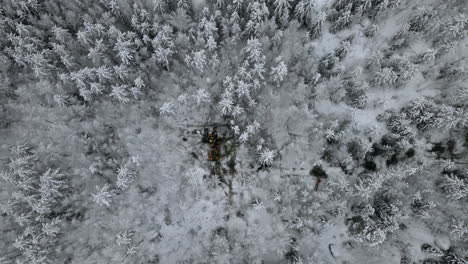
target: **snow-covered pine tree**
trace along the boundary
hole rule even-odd
[[[324,21],[325,23],[327,16],[327,14],[323,11],[319,13],[318,16],[311,26],[311,37],[314,38],[318,38],[320,35],[322,31]]]
[[[92,64],[98,65],[101,61],[101,59],[105,56],[106,46],[104,45],[104,41],[103,39],[99,39],[94,43],[94,47],[90,47],[89,49],[88,58],[94,63]]]
[[[65,43],[66,39],[70,37],[68,30],[62,28],[56,25],[53,25],[55,26],[51,29],[53,33],[56,40],[63,44]]]
[[[161,107],[160,106],[159,113],[162,115],[170,115],[175,114],[175,106],[173,102],[171,101],[166,101],[166,103],[165,101]]]
[[[256,37],[261,37],[256,35],[261,32],[259,32],[259,28],[263,22],[267,20],[269,15],[269,11],[267,6],[265,2],[254,1],[253,3],[249,4],[250,20],[247,24],[246,26],[246,30],[251,32],[255,34]]]
[[[45,264],[55,262],[56,258],[54,250],[57,246],[57,241],[61,228],[61,221],[59,212],[61,203],[66,195],[67,185],[67,175],[58,169],[52,169],[40,159],[42,158],[34,154],[34,148],[25,144],[16,146],[12,149],[13,155],[8,164],[6,171],[0,173],[0,179],[4,184],[4,186],[11,186],[11,192],[8,199],[2,202],[2,213],[12,219],[15,225],[13,230],[17,236],[15,240],[12,244],[19,253],[15,259],[20,263],[32,263]]]
[[[162,14],[166,11],[167,5],[166,0],[152,0],[153,8],[154,11],[157,11]]]
[[[442,33],[445,37],[444,40],[447,41],[450,39],[458,39],[465,35],[468,30],[468,17],[464,14],[460,14],[456,16],[455,16],[451,22],[446,25]]]
[[[350,25],[352,18],[352,11],[351,13],[352,4],[349,4],[343,11],[336,20],[337,21],[334,21],[332,26],[331,29],[332,32],[336,32]]]
[[[276,66],[272,67],[270,76],[271,75],[273,77],[273,81],[278,84],[282,82],[284,78],[287,74],[288,70],[287,66],[284,62],[281,57],[275,58]]]
[[[120,34],[114,46],[114,50],[116,51],[118,56],[123,64],[128,65],[134,58],[135,48],[132,42],[128,37],[128,35],[124,34]]]
[[[96,193],[91,194],[92,200],[94,202],[100,206],[104,206],[109,207],[113,197],[114,197],[115,193],[111,188],[110,184],[106,184],[102,187],[96,186]]]
[[[275,151],[268,148],[264,148],[261,152],[259,158],[259,163],[262,165],[266,166],[270,166],[272,163],[276,155]]]
[[[451,229],[450,234],[454,239],[459,240],[468,240],[468,224],[467,224],[462,220],[458,219],[452,219]]]
[[[440,186],[445,193],[447,194],[450,199],[457,200],[464,198],[468,196],[468,182],[466,179],[462,178],[455,174],[447,174],[449,175],[444,175],[442,182],[441,181]]]
[[[284,15],[289,13],[289,9],[291,8],[291,3],[290,5],[291,0],[274,0],[275,14],[276,16],[280,17]]]
[[[128,91],[129,89],[127,85],[114,85],[112,86],[112,90],[109,96],[117,100],[122,103],[126,103],[129,102],[130,99],[128,97]]]
[[[207,64],[207,58],[205,50],[201,50],[199,51],[193,52],[192,56],[186,58],[186,62],[191,66],[198,70],[201,73],[203,73]]]
[[[174,52],[173,47],[174,49],[173,32],[173,28],[168,25],[163,25],[155,24],[153,26],[153,30],[158,33],[156,35],[151,42],[154,52],[154,58],[157,62],[161,64],[167,69],[169,69],[169,58]]]
[[[389,86],[393,85],[397,82],[398,78],[398,75],[392,68],[386,67],[380,71],[375,74],[374,81],[376,84],[381,85]]]
[[[302,21],[307,24],[311,23],[312,15],[314,10],[315,2],[314,0],[300,0],[296,5],[294,12],[295,16],[301,21]]]

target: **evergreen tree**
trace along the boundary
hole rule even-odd
[[[321,32],[322,32],[323,24],[325,21],[327,16],[325,12],[320,12],[316,20],[312,23],[311,28],[311,36],[312,38],[316,38],[320,36]]]
[[[16,226],[14,230],[17,235],[13,245],[20,253],[17,259],[18,262],[29,263],[38,263],[43,264],[54,262],[56,256],[53,249],[57,246],[57,238],[61,229],[61,219],[56,213],[64,197],[67,186],[67,175],[58,169],[47,168],[47,164],[42,163],[40,158],[34,154],[34,149],[27,145],[20,145],[11,149],[14,155],[8,165],[8,169],[0,174],[0,179],[4,182],[5,186],[15,186],[10,190],[14,190],[2,206],[3,213],[13,219]]]
[[[374,82],[380,85],[393,85],[397,82],[398,78],[398,76],[396,72],[391,68],[386,67],[381,70],[381,71],[376,73],[374,78]]]
[[[271,75],[273,76],[273,81],[277,83],[280,83],[284,78],[287,74],[288,71],[287,66],[284,62],[281,57],[279,57],[275,59],[275,61],[277,64],[277,66],[273,67],[271,71]]]

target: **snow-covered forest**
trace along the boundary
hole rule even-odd
[[[104,264],[108,263],[151,264],[362,264],[468,264],[468,0],[0,0],[0,264]]]

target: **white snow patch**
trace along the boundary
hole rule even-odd
[[[192,6],[194,10],[195,12],[196,10],[196,12],[201,10],[206,6],[207,6],[206,0],[192,0]]]

